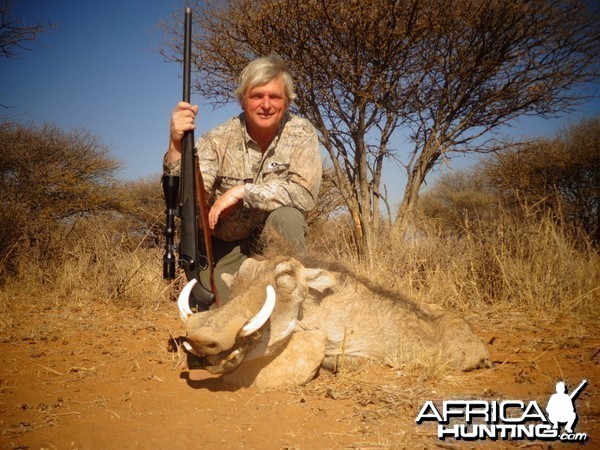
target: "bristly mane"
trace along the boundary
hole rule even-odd
[[[253,255],[253,258],[260,261],[269,260],[276,264],[291,257],[297,259],[305,268],[317,268],[340,274],[342,283],[346,283],[348,279],[352,279],[362,284],[375,295],[392,302],[396,305],[417,315],[423,318],[429,315],[420,308],[416,302],[400,292],[390,289],[384,287],[372,280],[364,276],[356,274],[353,270],[346,265],[338,261],[324,255],[312,252],[306,252],[302,254],[294,253],[292,246],[281,238],[270,237],[268,247],[263,255]],[[430,321],[432,317],[427,317]]]

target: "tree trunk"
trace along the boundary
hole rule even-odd
[[[408,179],[404,195],[397,214],[395,222],[393,226],[393,231],[403,238],[408,230],[410,219],[418,200],[419,191],[430,169],[432,168],[439,157],[439,145],[435,143],[426,142],[419,157],[408,174]]]
[[[398,211],[395,222],[393,226],[393,231],[403,238],[408,230],[409,220],[414,210],[414,208],[418,199],[418,193],[420,186],[420,182],[416,181],[414,177],[409,177],[406,190]]]

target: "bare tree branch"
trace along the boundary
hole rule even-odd
[[[368,260],[376,239],[380,213],[377,203],[385,191],[381,174],[384,161],[402,156],[409,180],[396,219],[396,227],[401,231],[418,197],[418,193],[428,174],[443,159],[459,153],[491,151],[493,147],[485,145],[489,133],[523,115],[549,115],[568,110],[583,100],[574,88],[598,79],[599,34],[596,13],[588,11],[583,0],[373,0],[367,2],[356,0],[197,0],[192,2],[199,31],[194,42],[197,74],[195,89],[216,103],[229,101],[238,75],[250,59],[276,51],[286,60],[297,84],[295,110],[313,122],[320,132],[322,144],[330,156],[338,185],[353,220],[358,248]],[[169,59],[180,60],[180,23],[165,23],[168,38],[163,52]],[[388,142],[403,134],[414,146],[404,156],[396,154]]]
[[[27,44],[36,42],[40,33],[48,30],[54,28],[54,25],[50,24],[45,25],[40,23],[32,26],[26,26],[23,20],[12,17],[11,12],[13,5],[7,0],[0,1],[0,54],[7,58],[16,59],[20,50],[29,50]]]

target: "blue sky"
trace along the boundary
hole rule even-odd
[[[12,0],[17,4],[14,15],[25,20],[26,25],[51,22],[58,28],[40,35],[40,44],[29,45],[30,51],[21,51],[18,59],[0,58],[0,103],[9,108],[0,108],[0,116],[8,116],[22,122],[53,123],[66,130],[73,128],[84,127],[97,136],[125,166],[120,175],[124,178],[135,178],[160,173],[162,153],[166,150],[170,112],[182,95],[180,64],[166,62],[156,49],[161,46],[162,34],[157,28],[157,23],[174,12],[182,2],[166,0]],[[197,124],[199,133],[205,131],[236,112],[237,108],[233,104],[229,111],[220,110],[211,114],[204,114]],[[192,98],[197,104],[200,99]]]
[[[166,0],[12,0],[16,5],[14,15],[24,20],[27,25],[51,22],[58,28],[40,35],[40,43],[30,45],[31,51],[22,51],[16,60],[0,58],[0,103],[10,108],[0,108],[0,114],[22,122],[53,123],[64,129],[84,127],[97,137],[124,166],[120,177],[130,179],[159,174],[161,170],[161,160],[167,144],[170,112],[181,96],[180,64],[165,62],[157,50],[161,46],[162,35],[156,24],[183,5],[184,1]],[[580,111],[551,120],[529,119],[520,121],[510,132],[515,138],[554,135],[561,127],[600,112],[600,92],[596,91],[594,100],[580,107]],[[197,123],[197,135],[211,128],[239,111],[237,104],[214,111],[205,106]],[[398,202],[403,186],[398,166],[391,165],[386,171],[388,192],[397,192],[392,197],[392,204]],[[192,96],[193,103],[202,103],[200,98]],[[452,167],[465,164],[458,159]]]

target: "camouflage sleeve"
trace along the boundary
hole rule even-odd
[[[197,141],[195,149],[197,150],[199,164],[205,189],[207,193],[211,192],[215,182],[219,165],[218,154],[212,142],[209,138],[202,136]]]
[[[179,160],[169,163],[166,160],[166,153],[163,159],[163,174],[168,176],[171,175],[176,175],[174,176],[180,175],[181,165],[181,161]]]
[[[218,166],[218,156],[210,140],[204,137],[200,137],[197,141],[195,149],[198,154],[199,165],[203,178],[206,191],[209,192],[213,185],[216,177]],[[181,169],[181,159],[170,163],[166,162],[166,154],[163,160],[163,175],[180,175]]]
[[[263,183],[245,184],[244,201],[245,206],[266,211],[271,211],[282,206],[288,206],[296,208],[302,212],[307,212],[314,208],[321,181],[322,171],[322,160],[319,152],[317,135],[314,131],[292,151],[289,168],[286,177],[282,178],[271,179]]]

